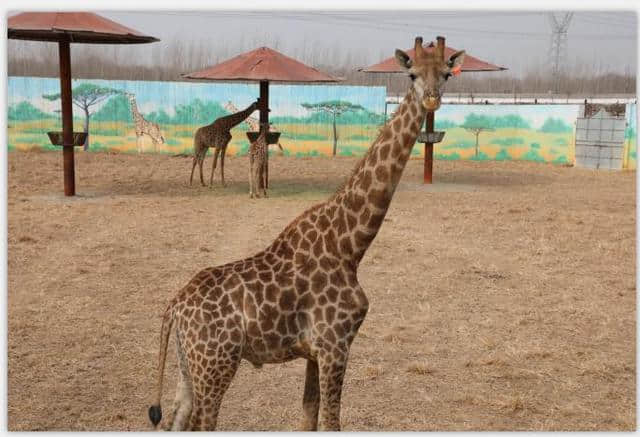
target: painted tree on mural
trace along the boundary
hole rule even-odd
[[[465,118],[465,122],[460,126],[466,130],[469,131],[475,135],[475,157],[479,157],[479,136],[481,132],[487,131],[491,131],[496,130],[490,126],[490,121],[482,116],[470,117],[474,114],[470,114]]]
[[[72,89],[72,100],[74,104],[84,111],[85,117],[84,130],[87,134],[83,149],[86,151],[89,147],[89,122],[92,112],[90,112],[90,108],[102,102],[115,94],[121,94],[120,90],[88,83],[83,83]],[[56,93],[54,94],[45,94],[42,97],[48,100],[53,101],[60,98],[60,93]]]
[[[335,156],[337,151],[337,146],[338,136],[336,122],[337,117],[343,114],[350,112],[364,111],[366,109],[358,104],[353,104],[346,101],[332,100],[312,104],[308,103],[302,103],[301,106],[310,111],[328,114],[332,118],[333,128],[333,156]]]

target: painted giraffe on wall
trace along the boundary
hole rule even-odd
[[[427,112],[439,109],[441,89],[445,81],[464,59],[464,52],[457,52],[445,63],[436,49],[431,52],[422,49],[422,38],[416,38],[414,60],[401,50],[396,50],[396,58],[412,79],[411,85],[395,116],[381,128],[379,135],[343,185],[330,199],[307,210],[287,226],[270,246],[246,259],[202,270],[171,299],[163,315],[159,360],[158,386],[155,400],[148,413],[153,425],[160,423],[163,370],[171,328],[175,324],[180,381],[176,393],[173,418],[169,426],[173,430],[215,430],[221,401],[243,358],[256,366],[302,358],[307,360],[303,405],[302,430],[340,430],[341,391],[350,347],[368,310],[368,300],[357,278],[358,265],[380,228]]]
[[[221,178],[222,186],[226,186],[224,179],[224,160],[227,146],[232,137],[230,131],[235,126],[239,124],[243,121],[253,112],[258,108],[258,100],[244,110],[225,116],[219,118],[210,124],[199,128],[196,132],[194,138],[194,152],[192,168],[190,178],[190,185],[192,184],[193,176],[196,164],[198,164],[201,184],[205,186],[202,167],[208,148],[215,147],[210,182],[211,187],[213,183],[214,172],[217,164],[218,155],[221,153]]]
[[[256,132],[260,132],[260,123],[258,119],[254,117],[250,116],[245,121],[249,126],[250,131]],[[225,109],[230,112],[233,113],[238,111],[237,107],[229,100],[224,106]],[[281,154],[284,154],[284,150],[282,146],[279,141],[275,144],[279,147]],[[277,131],[277,129],[274,125],[270,123],[269,128],[270,131]]]
[[[136,143],[138,153],[142,153],[142,145],[140,141],[144,134],[148,135],[151,139],[154,147],[154,152],[157,152],[157,148],[158,144],[164,144],[165,140],[157,123],[146,120],[138,110],[135,95],[131,93],[125,93],[129,101],[135,127]]]

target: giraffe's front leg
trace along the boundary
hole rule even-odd
[[[214,154],[213,159],[211,176],[210,181],[210,187],[212,187],[213,183],[214,173],[216,168],[218,156],[220,152],[220,148],[215,147],[214,150]],[[202,185],[204,186],[205,185],[203,180],[202,181]],[[201,177],[202,178],[202,174]]]
[[[318,414],[320,403],[320,396],[318,363],[308,359],[306,368],[305,385],[303,397],[303,410],[304,416],[301,428],[304,431],[316,431],[318,424]]]
[[[254,197],[254,193],[253,172],[254,161],[252,156],[250,154],[249,177],[249,195],[251,199]]]
[[[225,145],[222,150],[221,153],[221,179],[222,187],[226,187],[226,185],[224,177],[224,164],[227,145]]]
[[[341,394],[343,382],[348,356],[348,350],[342,350],[334,344],[334,347],[328,351],[324,348],[319,350],[318,355],[319,382],[320,394],[320,408],[319,427],[321,431],[340,431],[340,414]]]
[[[267,190],[267,177],[266,179],[267,174],[266,161],[263,161],[261,167],[260,176],[262,177],[263,189],[263,194],[265,198],[268,197]]]

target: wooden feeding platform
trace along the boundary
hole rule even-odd
[[[72,102],[70,49],[71,43],[122,44],[134,44],[155,42],[159,39],[145,35],[96,14],[87,12],[24,12],[8,18],[8,38],[13,39],[52,42],[58,42],[59,60],[60,95],[62,122],[62,132],[47,132],[53,145],[62,146],[64,192],[65,196],[75,196],[75,178],[74,147],[83,144],[87,134],[82,132],[73,132],[73,113]]]
[[[444,137],[445,133],[444,131],[425,132],[421,131],[417,138],[417,142],[424,143],[432,143],[432,144],[441,142]]]
[[[282,134],[279,132],[268,132],[267,135],[267,144],[277,144],[280,136]],[[247,131],[246,134],[250,142],[255,142],[257,139],[260,133],[259,132],[251,131]]]
[[[70,144],[64,144],[63,136],[64,136],[62,131],[51,131],[47,133],[52,144],[56,146],[67,146]],[[88,134],[85,132],[73,132],[73,141],[72,145],[76,147],[81,146],[85,143]]]

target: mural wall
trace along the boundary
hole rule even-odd
[[[73,80],[72,87],[74,102],[74,131],[84,131],[88,124],[89,140],[87,150],[137,153],[138,144],[146,153],[191,154],[193,149],[193,136],[198,127],[208,124],[219,117],[248,107],[259,96],[259,86],[255,84],[86,80]],[[334,108],[339,108],[341,113],[335,116],[338,155],[355,155],[364,153],[383,119],[386,88],[380,87],[310,85],[306,86],[276,85],[270,85],[270,120],[274,130],[281,132],[280,142],[289,156],[311,156],[332,153],[334,138]],[[50,78],[10,77],[8,83],[9,108],[8,113],[8,148],[22,150],[34,147],[55,150],[46,136],[47,131],[61,130],[59,90],[59,80]],[[233,138],[228,149],[229,154],[242,155],[247,153],[249,145],[245,132],[250,129],[250,124],[242,123],[231,131]],[[145,121],[159,125],[162,138],[156,138],[156,143],[147,134],[137,138],[133,112],[141,113]],[[321,108],[317,108],[317,103],[327,103]],[[257,110],[252,117],[259,118]]]
[[[248,106],[260,93],[256,84],[83,80],[74,80],[72,84],[74,96],[74,131],[90,131],[85,150],[136,153],[139,146],[143,153],[191,154],[193,136],[197,128],[210,123],[217,118]],[[436,130],[447,131],[443,141],[434,146],[435,159],[506,160],[523,160],[571,165],[574,161],[575,122],[580,110],[580,105],[443,105],[436,115]],[[386,88],[379,87],[308,85],[270,85],[270,119],[274,130],[281,132],[280,142],[286,155],[302,157],[332,154],[335,140],[337,156],[361,156],[375,138],[379,127],[384,121]],[[10,77],[8,81],[8,146],[11,151],[37,147],[48,150],[59,150],[50,144],[46,131],[61,130],[58,78]],[[636,106],[627,104],[626,116],[625,157],[626,168],[636,168]],[[233,129],[228,153],[241,156],[247,153],[249,145],[245,132],[252,129],[250,120]],[[147,121],[158,125],[162,137],[155,135],[155,141],[147,135],[137,136],[133,114],[137,111]],[[417,144],[412,153],[415,157],[423,155],[424,148]]]

